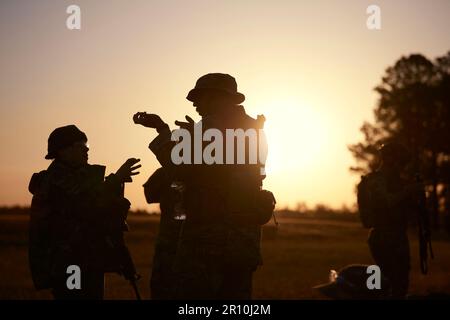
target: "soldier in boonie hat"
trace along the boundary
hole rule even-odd
[[[353,264],[343,268],[337,272],[333,270],[330,271],[329,281],[330,282],[313,287],[329,298],[340,300],[347,299],[352,299],[373,300],[385,298],[390,289],[390,284],[387,278],[380,274],[380,289],[369,289],[367,285],[367,281],[371,274],[367,272],[369,265]]]
[[[190,90],[186,98],[190,101],[193,102],[197,101],[200,96],[201,95],[206,92],[214,92],[229,97],[234,103],[239,104],[245,100],[245,96],[237,91],[237,84],[235,78],[228,74],[218,73],[210,73],[203,76],[198,79],[194,88]]]

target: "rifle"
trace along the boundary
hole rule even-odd
[[[120,211],[116,218],[120,219],[113,224],[114,225],[112,234],[114,238],[110,239],[114,249],[115,263],[119,268],[119,273],[124,276],[125,279],[129,281],[134,291],[137,300],[141,300],[141,298],[138,287],[137,282],[141,277],[137,272],[137,271],[129,250],[125,243],[124,234],[125,231],[129,231],[128,225],[126,222],[127,213],[130,205],[129,201],[124,198],[124,184],[122,184],[121,190],[121,194],[123,201],[117,205],[116,210]]]
[[[428,251],[429,251],[431,259],[434,259],[434,255],[431,242],[431,236],[430,227],[429,216],[426,204],[426,196],[424,190],[423,189],[418,200],[418,229],[419,247],[420,265],[421,271],[424,275],[428,273]],[[416,173],[416,182],[421,182],[420,176]]]
[[[124,243],[116,247],[119,257],[118,256],[120,263],[121,271],[125,279],[129,281],[134,291],[137,300],[141,300],[141,298],[138,287],[137,282],[141,277],[139,274],[137,274],[135,266],[128,248]]]
[[[431,241],[431,237],[429,215],[427,208],[426,197],[425,190],[421,190],[419,197],[417,200],[418,217],[418,231],[419,249],[420,265],[421,271],[424,275],[428,273],[428,252],[429,250],[431,259],[434,259],[434,256]],[[413,153],[413,170],[416,172],[414,176],[417,183],[422,183],[423,181],[420,174],[421,170],[420,169],[419,149],[415,138],[412,139]]]

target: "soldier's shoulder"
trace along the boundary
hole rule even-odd
[[[374,171],[372,171],[366,174],[361,176],[361,178],[362,180],[381,179],[383,178],[383,176],[380,171],[376,170]]]
[[[61,165],[57,164],[49,167],[48,172],[48,178],[49,184],[59,189],[69,193],[74,194],[78,193],[81,189],[85,189],[89,185],[100,183],[104,181],[105,167],[100,165],[86,165],[80,168],[76,169],[71,168]]]
[[[373,171],[371,172],[361,176],[361,180],[360,181],[359,186],[363,187],[364,186],[372,187],[375,185],[380,185],[384,184],[384,176],[378,171]]]
[[[239,124],[237,125],[241,126],[245,128],[262,129],[264,128],[265,119],[264,115],[259,115],[255,118],[246,113],[245,109],[242,107],[241,111],[237,112],[236,114],[235,121]]]
[[[33,174],[29,182],[28,189],[30,193],[35,194],[39,191],[48,179],[49,175],[47,170],[42,170],[42,171],[34,173]]]
[[[91,165],[87,165],[86,168],[87,172],[88,170],[89,175],[91,175],[98,178],[103,180],[105,175],[106,170],[106,166],[95,164]]]
[[[74,175],[73,170],[68,167],[65,166],[55,162],[52,162],[52,163],[46,171],[47,171],[46,175],[46,179],[47,179],[49,184],[58,186],[59,185],[63,185],[66,181],[71,180]]]
[[[92,169],[90,170],[99,170],[99,171],[107,169],[106,168],[106,166],[98,164],[89,164],[85,167]]]

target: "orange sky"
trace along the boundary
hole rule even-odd
[[[309,205],[324,203],[337,207],[355,203],[353,188],[358,177],[350,174],[348,168],[354,162],[346,146],[361,139],[359,128],[364,120],[372,120],[372,111],[377,98],[372,89],[379,83],[384,70],[402,55],[419,52],[433,58],[445,54],[450,48],[450,1],[440,1],[192,1],[41,1],[7,0],[0,3],[1,70],[0,81],[0,139],[1,143],[0,172],[0,205],[28,204],[31,198],[27,190],[28,181],[32,173],[46,168],[50,162],[44,160],[48,135],[56,127],[73,123],[88,134],[90,148],[90,162],[108,165],[108,172],[115,171],[127,157],[142,158],[142,172],[127,188],[126,194],[136,208],[147,208],[141,186],[157,166],[157,160],[146,147],[156,132],[133,124],[131,118],[134,112],[143,111],[158,113],[170,124],[188,114],[198,121],[195,110],[185,97],[199,76],[211,72],[231,73],[237,79],[239,90],[247,96],[244,105],[250,115],[265,114],[269,143],[268,174],[264,187],[274,191],[280,207],[305,202]],[[381,7],[382,30],[371,31],[366,28],[366,8],[371,3]],[[66,7],[75,3],[81,7],[81,30],[70,31],[66,27]]]

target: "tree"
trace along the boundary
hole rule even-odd
[[[438,189],[448,189],[449,178],[445,176],[443,168],[448,166],[450,155],[450,146],[448,137],[450,136],[450,51],[445,56],[437,58],[434,63],[422,55],[414,54],[401,58],[392,66],[387,68],[380,84],[374,89],[380,96],[374,111],[375,123],[364,122],[360,130],[364,135],[364,141],[349,146],[350,151],[357,161],[358,166],[349,168],[352,171],[364,174],[377,168],[377,149],[382,143],[392,139],[402,142],[413,153],[413,159],[409,174],[420,173],[430,190],[429,197],[432,213],[433,226],[438,227],[439,195]]]

